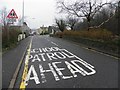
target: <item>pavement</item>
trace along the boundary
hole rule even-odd
[[[18,89],[27,88],[76,88],[118,88],[118,59],[115,57],[92,50],[90,50],[84,47],[68,41],[58,38],[50,37],[46,35],[44,36],[39,36],[35,35],[37,36],[32,36],[29,46],[27,50],[20,69],[19,72],[14,88],[20,88]],[[4,76],[3,80],[3,84],[5,87],[5,83],[9,80],[5,80],[7,76]],[[8,68],[4,67],[5,69],[10,71],[9,67]],[[16,54],[14,58],[18,58],[18,55]],[[12,62],[7,66],[10,66],[13,62]],[[7,72],[8,77],[9,76],[9,72]],[[13,60],[13,58],[12,58],[8,60]]]
[[[2,55],[2,87],[3,89],[7,89],[9,87],[10,83],[13,78],[13,74],[14,75],[19,63],[20,62],[23,55],[26,50],[26,48],[28,45],[30,41],[30,38],[32,37],[29,37],[19,42],[18,46],[17,46],[14,48],[10,50]]]

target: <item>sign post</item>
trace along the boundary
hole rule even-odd
[[[17,14],[16,14],[14,9],[12,9],[8,15],[7,18],[8,20],[7,25],[8,25],[7,29],[8,41],[9,39],[9,24],[12,24],[17,21],[15,20],[18,18]]]
[[[10,24],[14,24],[12,23],[16,22],[16,20],[18,17],[14,9],[12,9],[8,15],[7,17],[8,19],[8,23]]]

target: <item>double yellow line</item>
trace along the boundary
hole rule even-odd
[[[30,42],[29,47],[27,50],[27,54],[25,58],[25,63],[24,70],[22,76],[22,80],[20,86],[20,90],[25,90],[26,87],[25,82],[27,76],[28,70],[28,66],[30,53],[32,44],[32,42],[33,36]]]

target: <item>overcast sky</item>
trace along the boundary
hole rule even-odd
[[[28,24],[30,27],[31,28],[38,28],[43,25],[48,26],[53,24],[54,22],[54,18],[57,14],[56,13],[56,0],[24,0],[24,12],[25,20]],[[22,17],[22,8],[23,0],[0,0],[0,9],[3,9],[1,8],[6,7],[8,11],[8,12],[12,9],[14,9],[19,18]]]
[[[24,0],[24,16],[26,17],[25,20],[30,28],[38,28],[43,25],[46,26],[48,26],[54,24],[54,19],[57,15],[58,18],[58,14],[55,12],[57,12],[56,9],[57,11],[56,6],[56,0]],[[0,0],[0,10],[4,7],[6,7],[8,12],[12,11],[10,10],[13,9],[15,10],[17,15],[19,18],[22,17],[22,8],[23,0]],[[108,0],[106,1],[111,1],[109,0]],[[103,0],[105,1],[107,0]]]

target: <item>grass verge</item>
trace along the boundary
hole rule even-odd
[[[119,54],[120,56],[120,36],[115,35],[111,32],[107,30],[103,29],[92,29],[89,31],[85,30],[79,31],[70,31],[66,30],[63,32],[58,32],[54,35],[50,35],[53,36],[58,37],[62,38],[61,37],[65,39],[70,40],[75,42],[80,43],[92,48],[96,48],[98,50],[99,48],[99,50],[104,52],[107,53],[108,53],[115,56],[120,57]]]

